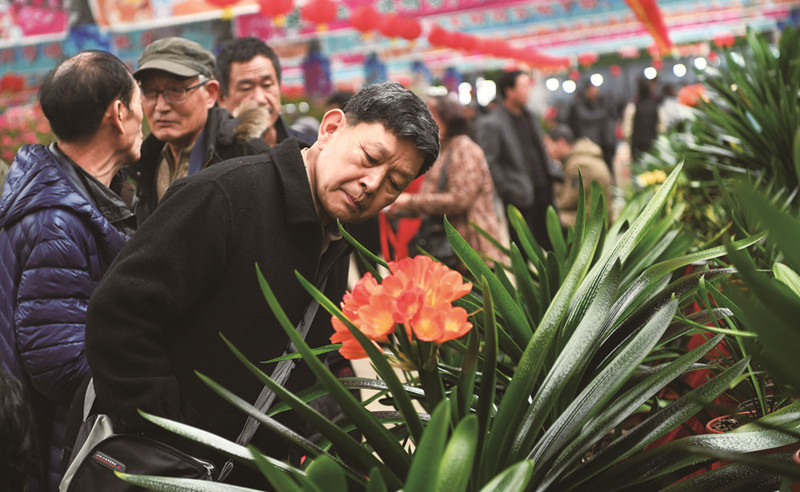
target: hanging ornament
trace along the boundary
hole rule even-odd
[[[395,38],[400,36],[400,17],[395,13],[390,13],[379,17],[377,24],[377,30],[384,36],[390,38]]]
[[[401,17],[399,20],[399,26],[398,30],[401,37],[409,41],[412,41],[418,38],[422,33],[422,28],[420,23],[417,19],[413,18],[409,18]]]
[[[577,60],[578,58],[578,63],[582,66],[588,67],[592,65],[598,61],[599,57],[598,53],[592,52],[586,52],[578,55]]]
[[[228,8],[237,3],[240,0],[206,0],[206,2],[216,7],[221,8],[223,9]]]
[[[285,15],[294,10],[294,0],[259,0],[260,11],[259,12],[263,17],[270,18],[274,18],[276,22],[282,24],[283,18]]]
[[[621,74],[621,67],[618,65],[612,65],[608,68],[612,76],[617,77]]]
[[[349,20],[351,25],[357,30],[362,33],[367,33],[376,28],[377,26],[377,20],[379,16],[378,12],[370,5],[363,4],[365,5],[360,5],[351,11]]]
[[[719,32],[714,34],[713,38],[713,42],[717,47],[722,48],[730,48],[735,42],[735,36],[730,32]]]
[[[338,9],[336,3],[332,0],[311,0],[300,9],[301,17],[305,20],[320,25],[319,28],[323,30],[326,29],[326,25],[336,19]]]

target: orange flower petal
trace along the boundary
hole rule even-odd
[[[423,305],[424,292],[419,288],[413,288],[404,292],[403,292],[398,296],[395,304],[396,308],[394,312],[394,321],[397,323],[406,323],[412,319]]]
[[[370,304],[359,308],[358,313],[359,320],[357,325],[364,334],[373,340],[377,338],[385,336],[394,329],[394,303],[392,298],[388,296],[378,295],[372,297]]]
[[[459,338],[466,334],[472,328],[472,324],[467,321],[468,313],[462,307],[454,307],[441,314],[440,319],[443,324],[442,336],[437,341],[438,344],[451,340]]]
[[[415,335],[419,340],[426,341],[436,341],[443,335],[443,325],[440,314],[441,310],[430,307],[423,307],[419,312],[417,316],[411,323],[411,327]]]

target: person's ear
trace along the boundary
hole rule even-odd
[[[339,109],[332,109],[325,113],[321,121],[318,131],[318,137],[317,141],[320,147],[328,142],[337,131],[343,128],[347,123],[346,117],[343,111]]]
[[[207,82],[204,86],[206,93],[208,96],[206,104],[207,109],[211,109],[215,104],[220,93],[220,89],[219,82],[213,79]]]
[[[106,113],[106,117],[109,121],[111,126],[116,129],[120,133],[124,133],[124,123],[127,113],[129,110],[121,100],[115,99],[109,106]]]

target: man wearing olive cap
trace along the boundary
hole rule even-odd
[[[214,79],[215,56],[196,42],[177,37],[170,37],[155,41],[147,46],[139,58],[134,76],[141,87],[143,109],[152,133],[143,141],[140,160],[128,169],[128,175],[137,185],[136,217],[140,224],[150,215],[168,188],[176,179],[193,174],[210,165],[229,158],[266,152],[269,147],[259,138],[257,122],[245,122],[235,119],[225,110],[216,106],[220,83]]]

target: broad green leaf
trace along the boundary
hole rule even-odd
[[[372,415],[362,407],[349,391],[340,384],[335,377],[311,351],[305,341],[299,334],[282,309],[258,267],[257,276],[266,300],[287,335],[296,348],[303,356],[305,362],[317,377],[320,383],[324,384],[345,413],[371,443],[374,449],[383,459],[387,466],[385,478],[394,481],[394,486],[400,486],[398,476],[406,476],[410,463],[410,458],[383,425],[376,421]],[[332,431],[330,435],[326,435],[342,453],[351,456],[363,456],[363,448],[357,450],[352,447],[352,438],[344,438]],[[301,284],[331,313],[337,312],[344,318],[340,311],[312,285],[298,274]],[[353,332],[370,355],[374,355],[373,361],[387,361],[377,350],[356,328],[352,327]],[[381,465],[373,457],[367,469]],[[415,411],[412,417],[404,414],[410,425],[413,419],[418,417]],[[255,368],[259,377],[264,376],[263,383],[268,384],[268,378]],[[399,402],[402,395],[395,393],[395,397]],[[287,402],[288,394],[280,397]],[[393,387],[388,378],[384,377],[388,384]],[[270,388],[278,394],[277,388]],[[318,429],[320,423],[313,423]],[[395,376],[395,382],[400,385]]]
[[[551,205],[546,212],[546,229],[553,248],[553,253],[561,262],[565,262],[567,257],[567,249],[562,230],[562,227],[556,211]]]
[[[781,263],[775,263],[773,266],[773,273],[777,279],[787,285],[798,297],[798,301],[800,301],[800,276],[792,269],[786,265]]]
[[[223,483],[195,479],[159,477],[146,475],[133,475],[114,471],[114,473],[123,481],[151,490],[159,492],[262,492],[256,489],[241,487]],[[287,489],[279,490],[276,492],[283,492],[283,490],[299,492],[303,489],[298,488],[294,489]],[[277,472],[282,475],[282,472]]]
[[[556,462],[548,470],[544,483],[550,483],[564,472],[568,466],[575,466],[592,446],[634,412],[643,404],[672,381],[686,372],[693,364],[704,356],[724,338],[719,336],[707,341],[696,348],[667,364],[660,367],[652,374],[609,404],[605,406],[601,412],[587,421],[579,435],[563,449]]]
[[[450,403],[445,400],[439,403],[433,413],[429,424],[424,432],[419,446],[414,454],[414,459],[405,484],[404,489],[408,491],[418,491],[433,490],[445,447],[450,423]]]
[[[486,277],[497,307],[507,324],[510,332],[514,337],[517,344],[527,343],[533,333],[524,313],[520,307],[487,265],[456,231],[445,218],[444,225],[448,240],[457,256],[461,259],[475,278]]]
[[[525,411],[526,406],[546,357],[548,349],[568,309],[573,296],[587,271],[591,259],[594,255],[601,232],[604,210],[593,210],[587,226],[585,238],[576,260],[547,310],[534,336],[525,349],[499,407],[487,440],[487,449],[480,464],[482,477],[487,479],[495,474],[499,466],[506,461],[506,457]]]
[[[323,455],[312,461],[307,470],[307,478],[322,492],[348,492],[346,476],[342,468],[332,459],[329,456]]]
[[[271,462],[256,456],[255,461],[259,471],[265,476],[275,490],[275,492],[303,492],[303,487],[297,481],[292,479],[292,476],[275,467]],[[248,446],[249,447],[252,451],[252,446]]]
[[[480,489],[480,492],[521,492],[527,489],[534,467],[534,463],[528,460],[524,460],[511,466],[500,473]]]
[[[594,300],[588,309],[585,316],[550,369],[528,408],[525,415],[512,440],[512,446],[508,459],[515,461],[522,458],[532,459],[537,463],[541,463],[538,456],[525,456],[534,444],[547,416],[552,409],[561,391],[577,369],[589,361],[593,347],[600,341],[597,334],[602,333],[603,324],[614,301],[619,283],[620,267],[617,262],[607,273]]]
[[[439,470],[437,474],[435,492],[462,492],[466,490],[474,465],[474,460],[477,444],[478,421],[476,415],[470,415],[460,422],[456,427],[444,451],[439,466]]]
[[[544,476],[554,459],[565,446],[585,432],[583,429],[589,417],[605,408],[608,401],[613,397],[644,358],[656,344],[669,324],[677,308],[677,300],[673,299],[671,303],[655,313],[640,332],[598,376],[591,381],[539,440],[527,457],[542,465],[540,476]],[[630,407],[625,410],[631,411]]]
[[[647,473],[656,472],[656,470],[640,470],[642,459],[647,453],[634,456],[618,466],[610,466],[632,455],[659,438],[692,416],[726,390],[732,381],[742,373],[750,359],[745,359],[738,362],[701,386],[690,391],[668,406],[660,410],[600,451],[589,461],[573,470],[565,479],[570,481],[580,477],[578,483],[591,479],[593,486],[603,487],[613,482],[621,487],[637,481],[633,477],[637,470]],[[599,472],[604,470],[602,474],[595,476]],[[659,446],[656,450],[664,446]]]
[[[389,492],[378,467],[371,470],[367,484],[366,492]]]

